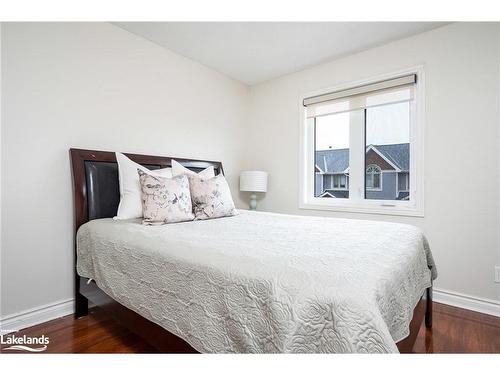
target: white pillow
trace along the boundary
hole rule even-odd
[[[197,176],[201,178],[206,178],[204,179],[215,177],[215,173],[214,168],[213,166],[210,166],[203,170],[198,173],[195,172],[183,166],[179,163],[176,161],[172,159],[172,174],[174,177],[182,174],[190,176]]]
[[[114,219],[124,220],[126,219],[141,218],[143,215],[141,192],[141,187],[137,170],[140,170],[148,174],[155,176],[172,178],[172,169],[168,168],[160,169],[152,171],[131,160],[121,153],[115,152],[118,165],[119,178],[120,200],[117,213]]]

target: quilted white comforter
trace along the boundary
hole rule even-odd
[[[380,222],[285,215],[240,210],[237,216],[218,219],[145,227],[138,221],[95,220],[82,225],[77,236],[77,271],[82,276],[95,279],[99,287],[120,303],[182,338],[200,352],[398,352],[395,343],[407,336],[413,309],[436,274],[431,254],[425,238],[419,229],[408,225]]]

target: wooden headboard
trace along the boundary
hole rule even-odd
[[[118,176],[118,171],[115,152],[75,149],[71,148],[70,153],[73,179],[74,195],[74,205],[75,233],[81,225],[93,219],[115,216],[119,201]],[[172,158],[184,166],[194,171],[199,171],[210,166],[214,167],[216,174],[223,173],[222,162],[189,159],[161,156],[156,156],[124,153],[130,159],[150,169],[171,167]]]

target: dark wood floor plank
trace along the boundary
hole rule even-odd
[[[421,353],[500,353],[500,318],[438,303],[433,303],[435,313],[432,330],[428,330],[422,325],[414,347],[414,352]]]
[[[46,352],[51,353],[153,353],[157,351],[139,337],[118,324],[98,308],[90,309],[89,315],[76,320],[71,315],[25,329],[18,333],[33,336],[40,336],[44,334],[50,338],[50,343]],[[453,307],[434,302],[433,328],[429,329],[422,325],[414,347],[414,353],[500,353],[500,318]]]

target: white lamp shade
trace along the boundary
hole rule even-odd
[[[267,192],[267,173],[262,171],[244,171],[240,173],[240,191],[257,192]]]

